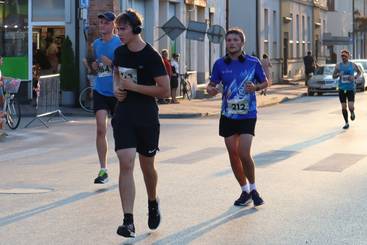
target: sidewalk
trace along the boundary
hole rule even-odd
[[[180,104],[159,104],[159,110],[160,118],[189,118],[211,116],[219,115],[221,104],[221,95],[217,95],[217,97],[209,98],[194,99],[190,101],[186,100],[180,100]],[[274,105],[282,102],[300,97],[306,94],[306,88],[301,81],[300,83],[280,84],[275,84],[269,88],[266,96],[263,96],[257,93],[257,103],[259,107]],[[87,113],[80,108],[72,107],[60,107],[61,111],[66,117],[69,116],[94,117],[93,113]],[[22,105],[22,115],[26,117],[31,117],[35,116],[35,109],[30,105]]]
[[[186,100],[180,100],[180,104],[160,104],[159,107],[160,118],[188,118],[197,117],[214,116],[220,114],[221,102],[221,95],[218,95],[212,98],[194,99],[190,101]],[[267,95],[263,96],[257,93],[257,103],[258,107],[262,107],[269,106],[284,102],[290,100],[298,98],[306,94],[307,89],[304,85],[304,81],[299,83],[283,84],[276,84],[268,88]]]

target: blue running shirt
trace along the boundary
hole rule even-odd
[[[355,82],[349,80],[349,76],[354,76],[354,67],[352,62],[349,62],[346,64],[345,65],[342,61],[339,65],[340,77],[338,83],[339,90],[355,90]]]
[[[211,80],[214,84],[222,83],[223,87],[222,103],[221,114],[227,118],[240,120],[242,119],[255,118],[257,117],[256,94],[255,92],[248,92],[245,90],[246,82],[250,81],[254,83],[263,83],[266,79],[265,74],[260,62],[256,57],[245,55],[245,61],[241,62],[237,60],[232,60],[230,64],[226,64],[223,57],[219,59],[214,63]]]
[[[101,38],[97,39],[93,42],[93,48],[94,56],[98,65],[97,77],[94,83],[94,90],[101,94],[105,96],[114,96],[113,90],[113,86],[112,65],[110,66],[104,65],[101,60],[102,55],[108,57],[112,62],[114,58],[114,53],[115,49],[121,46],[121,41],[117,36],[113,36],[112,39],[105,43]]]

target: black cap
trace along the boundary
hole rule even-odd
[[[110,11],[106,11],[108,12],[105,12],[101,14],[98,15],[98,18],[103,18],[107,20],[108,21],[114,21],[116,17],[114,13]]]

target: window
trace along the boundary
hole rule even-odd
[[[273,41],[272,56],[273,58],[277,58],[277,42],[278,38],[277,25],[277,18],[276,13],[277,15],[276,11],[273,11]]]
[[[293,18],[293,14],[290,14],[290,16],[291,20],[289,24],[290,24],[290,30],[289,45],[289,57],[292,58],[293,58],[293,45],[294,41],[293,30],[293,22],[294,24]]]
[[[55,0],[33,0],[32,3],[32,21],[65,21],[65,1]]]
[[[268,17],[269,19],[268,13],[268,9],[264,9],[264,53],[268,53],[269,51],[269,24]]]
[[[329,11],[335,11],[335,0],[327,0],[327,6]]]
[[[306,16],[302,15],[302,40],[301,39],[302,47],[302,56],[305,56],[306,52],[305,48],[306,50],[305,42],[306,44],[306,32],[305,21],[305,17]]]
[[[307,50],[310,51],[312,49],[311,44],[312,33],[311,30],[311,19],[308,15],[307,20]]]
[[[0,49],[4,58],[4,66],[1,68],[4,75],[11,76],[23,79],[28,79],[28,0],[20,0],[16,1],[12,0],[7,0],[3,1],[0,1],[0,24],[1,28],[0,37]]]
[[[297,13],[296,18],[296,53],[297,57],[300,57],[300,29],[299,16]]]

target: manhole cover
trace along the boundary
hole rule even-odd
[[[53,191],[53,189],[41,188],[20,188],[2,189],[0,187],[0,194],[36,194],[45,193]]]

